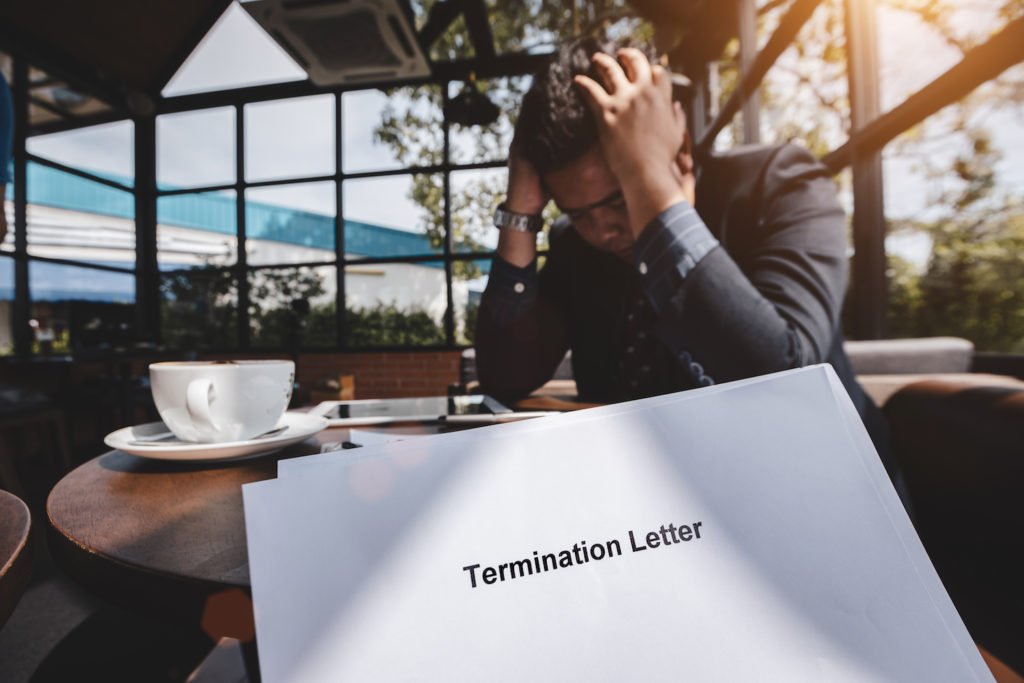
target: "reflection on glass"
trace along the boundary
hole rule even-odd
[[[440,252],[443,247],[444,234],[443,209],[443,177],[438,175],[403,175],[345,181],[343,185],[345,228],[345,249],[348,256],[385,257],[423,255]]]
[[[1006,102],[1002,82],[988,82],[962,101],[948,106],[887,146],[883,154],[887,232],[886,244],[889,292],[887,299],[887,337],[957,336],[971,340],[979,350],[1024,353],[1024,210],[1022,148],[1019,141],[1024,138],[1024,118],[1020,103]],[[1024,66],[1017,66],[1002,75],[1007,82],[1024,82]]]
[[[135,200],[131,192],[114,188],[38,164],[28,163],[28,194],[27,221],[28,253],[35,256],[95,262],[121,267],[132,268],[135,263]]]
[[[480,301],[487,284],[492,259],[475,259],[453,263],[453,274],[452,291],[455,316],[455,335],[457,344],[470,345],[474,344],[477,315]]]
[[[167,348],[178,351],[192,351],[208,349],[229,349],[237,347],[237,281],[232,271],[219,269],[195,268],[164,273],[161,282],[162,303],[161,308],[161,331],[163,343]]]
[[[245,172],[247,181],[255,181],[295,177],[329,175],[335,172],[334,111],[334,95],[319,95],[308,97],[245,105]]]
[[[246,193],[246,222],[247,240],[246,245],[248,262],[253,265],[329,261],[335,259],[335,216],[336,194],[334,181],[248,189]]]
[[[28,152],[39,156],[131,186],[134,181],[134,125],[130,120],[111,123],[44,135],[29,137],[26,142]]]
[[[395,88],[387,91],[371,90],[349,92],[342,94],[343,118],[343,169],[349,173],[441,164],[443,151],[442,116],[439,89],[435,86]]]
[[[13,303],[15,296],[15,285],[14,262],[12,258],[0,256],[0,356],[6,356],[13,353],[14,347],[12,324]]]
[[[346,321],[346,344],[351,347],[440,345],[446,343],[444,322],[447,300],[444,265],[441,260],[423,263],[405,264],[370,264],[347,267],[345,271]]]
[[[493,216],[495,208],[504,200],[507,186],[507,169],[497,169],[457,171],[451,174],[451,223],[453,235],[453,249],[457,251],[483,251],[495,248],[497,244],[498,232],[493,225]]]
[[[487,126],[464,126],[453,124],[450,130],[450,159],[452,163],[475,163],[504,160],[507,156],[509,146],[512,139],[514,123],[522,97],[529,85],[529,80],[524,77],[516,77],[476,81],[478,88],[491,102],[499,107],[501,113],[497,121]],[[455,97],[468,85],[464,82],[455,81],[449,84],[449,95]]]
[[[30,325],[33,333],[33,353],[67,353],[74,349],[123,348],[130,346],[134,340],[135,310],[135,275],[36,261],[30,261],[29,266],[29,284],[32,300]]]
[[[157,180],[160,187],[164,189],[218,185],[235,182],[235,113],[234,108],[227,107],[158,116],[156,128],[157,156]]]
[[[158,262],[162,269],[233,265],[237,258],[237,210],[234,191],[188,194],[159,197],[157,203],[157,228]]]
[[[337,342],[336,325],[336,270],[334,266],[278,268],[253,270],[249,273],[251,342],[254,348],[289,349],[335,347]]]

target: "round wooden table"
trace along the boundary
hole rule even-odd
[[[112,603],[153,617],[201,627],[215,642],[224,636],[252,642],[254,632],[241,485],[275,477],[279,459],[320,452],[321,443],[345,441],[348,429],[328,429],[307,441],[268,456],[215,463],[168,462],[145,459],[114,450],[81,465],[63,478],[51,491],[47,504],[52,552],[60,567],[84,586]],[[414,426],[387,430],[391,432],[437,432],[434,427]]]
[[[30,541],[31,518],[27,506],[17,497],[0,489],[0,628],[7,621],[28,585],[31,575],[31,562]]]

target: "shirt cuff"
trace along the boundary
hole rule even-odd
[[[510,323],[535,305],[537,298],[539,281],[535,259],[525,267],[518,267],[506,261],[499,256],[495,256],[491,265],[486,292],[492,320],[500,325]]]
[[[687,201],[681,201],[666,209],[648,224],[638,237],[635,247],[635,265],[642,279],[644,289],[655,313],[660,313],[683,284],[688,275],[704,257],[719,244],[692,206]]]

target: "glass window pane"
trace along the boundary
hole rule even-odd
[[[246,180],[255,181],[295,177],[329,175],[335,172],[334,95],[319,95],[309,97],[246,105],[245,110],[245,158]]]
[[[450,130],[450,158],[452,163],[475,163],[504,160],[507,156],[509,146],[512,139],[514,123],[522,98],[529,86],[529,79],[522,77],[495,79],[477,82],[477,87],[492,103],[499,107],[501,113],[495,122],[486,126],[464,126],[453,123]],[[453,82],[449,84],[449,95],[455,97],[471,86],[464,82]]]
[[[447,305],[444,262],[439,260],[424,263],[406,264],[370,264],[348,266],[345,271],[346,325],[346,344],[350,347],[441,345],[446,343],[443,320]]]
[[[979,351],[1024,353],[1024,210],[1019,189],[1024,181],[1024,121],[1020,104],[1005,99],[1006,83],[1024,83],[1024,66],[1018,65],[977,89],[963,101],[948,106],[887,146],[883,153],[887,232],[886,244],[889,292],[886,315],[887,337],[957,336],[971,340]]]
[[[334,181],[248,189],[246,193],[246,246],[248,263],[254,265],[330,261],[335,260],[335,243],[336,186]]]
[[[131,186],[134,181],[134,124],[130,121],[120,121],[112,123],[28,138],[26,142],[29,153],[42,157]]]
[[[237,209],[234,190],[217,192],[188,194],[159,197],[157,201],[157,228],[158,262],[161,269],[171,268],[233,265],[237,259]]]
[[[161,331],[163,344],[169,349],[177,351],[194,351],[208,349],[223,350],[237,348],[237,280],[231,270],[196,268],[163,273],[161,284],[162,303],[161,312]]]
[[[443,152],[442,116],[439,89],[435,86],[394,88],[388,91],[370,90],[347,92],[342,95],[343,117],[343,169],[349,173],[441,164]]]
[[[235,112],[232,107],[220,108],[165,115],[157,118],[156,134],[157,150],[157,182],[162,189],[208,186],[234,183],[236,178],[235,131]]]
[[[36,261],[30,261],[29,266],[29,283],[32,300],[30,325],[34,335],[33,348],[34,353],[67,353],[74,348],[127,347],[134,343],[135,307],[135,276],[131,275]]]
[[[453,262],[453,273],[452,292],[455,317],[455,335],[457,344],[474,345],[477,314],[481,297],[486,287],[492,260],[488,258]]]
[[[306,74],[239,4],[232,2],[221,17],[187,59],[162,92],[163,96],[170,96],[305,79]]]
[[[444,238],[443,215],[443,179],[440,174],[432,175],[406,175],[344,181],[343,187],[346,254],[351,257],[388,257],[422,255],[442,252]]]
[[[994,0],[980,0],[976,2],[941,2],[878,3],[877,16],[880,83],[882,111],[888,111],[959,62],[969,49],[981,43],[1006,23],[1006,15],[1000,11],[1009,13],[1011,4]]]
[[[0,256],[0,356],[12,355],[14,348],[12,322],[13,303],[15,296],[15,285],[14,262],[12,258]]]
[[[493,216],[495,208],[504,200],[507,186],[507,169],[496,169],[459,171],[451,173],[451,186],[453,246],[455,251],[485,251],[493,249],[497,246],[498,232],[493,225]]]
[[[332,348],[337,346],[336,318],[336,270],[334,266],[321,267],[265,268],[249,272],[251,343],[253,348],[266,349]]]
[[[767,145],[794,142],[808,148],[819,157],[842,144],[848,138],[849,122],[849,109],[843,2],[839,0],[824,0],[799,33],[794,44],[787,48],[767,75],[759,90],[761,111],[760,140]],[[742,125],[742,117],[736,119],[737,124]]]
[[[28,168],[28,251],[30,255],[93,262],[133,269],[135,262],[135,207],[133,194],[31,162]]]

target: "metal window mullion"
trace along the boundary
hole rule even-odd
[[[852,333],[856,339],[880,339],[884,334],[884,323],[887,292],[885,238],[884,190],[881,148],[855,148],[852,153],[853,195],[853,234],[854,252],[851,277]],[[848,75],[852,135],[856,134],[880,115],[876,29],[875,0],[846,0],[845,15],[846,20]]]
[[[136,324],[141,340],[157,342],[160,338],[160,310],[161,304],[157,244],[156,168],[155,157],[156,153],[155,116],[137,118],[134,123],[134,143],[135,175],[134,182],[136,250],[135,276],[136,280]]]
[[[443,120],[442,124],[443,140],[443,213],[444,235],[443,250],[446,284],[446,296],[447,304],[444,319],[446,342],[449,347],[454,346],[455,338],[454,313],[454,303],[452,281],[453,273],[451,217],[451,191],[450,180],[451,170],[449,165],[450,149],[450,123],[447,116],[449,94],[448,93],[449,85],[446,81],[442,86],[442,104]]]
[[[757,54],[757,31],[758,9],[756,5],[756,0],[740,0],[738,11],[739,24],[738,28],[739,40],[739,50],[741,73],[745,74],[750,71]],[[747,88],[743,94],[744,98],[742,110],[744,144],[756,144],[760,142],[760,100],[758,90],[759,84],[752,85],[744,84]]]
[[[249,299],[249,286],[247,264],[245,199],[245,150],[244,105],[236,104],[236,129],[235,133],[236,155],[236,236],[237,241],[236,254],[236,273],[238,297],[237,304],[237,337],[239,349],[245,351],[249,349],[250,343]]]
[[[15,298],[12,314],[12,322],[15,354],[20,357],[29,357],[31,353],[33,340],[29,323],[31,312],[31,294],[29,280],[27,221],[27,150],[26,146],[29,117],[29,86],[28,65],[23,55],[15,55],[13,66],[14,133],[13,147],[14,173]]]
[[[335,230],[336,309],[335,316],[336,338],[336,345],[342,348],[347,348],[347,324],[345,303],[346,299],[345,289],[346,285],[344,263],[346,259],[345,252],[344,207],[343,184],[342,176],[343,168],[343,139],[342,135],[343,127],[342,94],[335,94],[335,109],[334,124],[336,161],[335,166],[335,191],[336,197]]]

